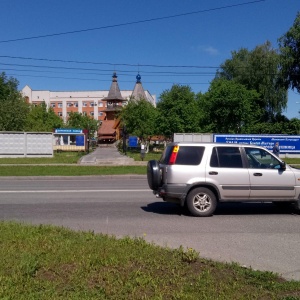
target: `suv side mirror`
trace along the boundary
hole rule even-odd
[[[280,169],[285,170],[286,170],[286,163],[283,161],[284,162],[280,162]]]

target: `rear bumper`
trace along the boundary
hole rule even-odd
[[[168,184],[169,185],[163,185],[163,186],[159,188],[158,193],[161,196],[166,196],[176,198],[181,198],[183,193],[184,194],[185,194],[187,189],[187,185],[173,184],[172,185]]]
[[[161,187],[156,191],[154,191],[154,193],[157,197],[161,197],[164,201],[168,202],[179,203],[182,207],[184,204],[187,193],[188,187],[187,185],[173,184],[167,184],[169,185],[164,185]]]

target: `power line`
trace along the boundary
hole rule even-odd
[[[169,76],[176,77],[192,77],[207,76],[211,76],[216,74],[214,73],[209,73],[205,72],[197,73],[189,73],[167,72],[144,72],[143,70],[143,77],[171,77]],[[72,73],[74,72],[60,71],[43,70],[21,69],[6,68],[3,70],[8,71],[30,72],[41,73]],[[114,70],[99,70],[99,72],[95,73],[87,72],[82,73],[80,72],[76,74],[88,75],[109,76],[111,76],[111,71],[116,71]],[[127,76],[132,76],[132,74],[127,74],[130,73],[136,72],[134,71],[117,71],[118,75]],[[7,64],[13,66],[17,66],[19,65],[9,64]],[[110,73],[101,73],[103,72],[110,72]],[[56,68],[60,69],[60,66]],[[42,65],[41,68],[43,68]]]
[[[154,18],[142,20],[123,23],[117,24],[98,27],[86,29],[77,30],[65,32],[48,34],[36,36],[20,38],[0,41],[0,43],[7,43],[20,41],[37,39],[51,37],[71,34],[80,33],[91,31],[101,30],[106,29],[132,25],[137,24],[150,22],[169,19],[174,18],[186,16],[196,14],[225,9],[241,6],[253,4],[267,1],[265,0],[254,0],[256,1],[251,1],[243,3],[224,6],[208,9],[191,12],[179,14],[168,16]]]
[[[48,76],[32,75],[28,75],[12,73],[8,73],[7,75],[12,76],[31,77],[45,78],[52,79],[58,79],[75,80],[90,81],[107,82],[111,82],[111,80],[103,80],[92,78],[81,78],[57,76]],[[152,81],[143,81],[143,83],[150,84],[162,84],[160,83],[167,84],[175,84],[173,83],[184,85],[206,85],[210,83],[208,82],[204,82],[200,83],[196,82],[191,82],[185,83],[185,82],[165,81],[154,82]],[[132,83],[132,81],[121,81],[124,83]]]
[[[56,59],[39,58],[25,57],[12,56],[4,55],[0,55],[0,59],[5,58],[25,60],[42,61],[48,62],[71,63],[81,64],[104,65],[109,65],[115,67],[112,69],[106,69],[74,67],[41,65],[26,64],[6,63],[0,63],[0,65],[7,66],[38,68],[50,69],[57,70],[57,69],[73,71],[78,71],[111,72],[116,72],[122,75],[128,76],[128,73],[136,73],[136,70],[124,70],[115,68],[116,66],[125,67],[134,67],[138,66],[148,68],[146,67],[169,68],[175,68],[206,69],[215,70],[215,72],[201,71],[194,72],[192,71],[152,71],[140,70],[146,76],[205,76],[209,76],[216,75],[216,71],[223,67],[219,66],[206,66],[184,65],[160,65],[140,64],[136,65],[123,63],[121,64],[108,63],[98,62],[91,62],[75,61]],[[91,73],[94,75],[103,75],[107,76],[109,74],[97,73]],[[241,66],[240,69],[247,69],[247,66]],[[265,73],[271,75],[273,73],[267,72]]]
[[[71,67],[59,66],[37,65],[27,64],[5,63],[0,63],[0,65],[7,66],[25,67],[36,68],[54,69],[55,70],[59,69],[64,70],[84,71],[107,72],[116,72],[126,76],[130,73],[136,73],[136,70],[119,70],[115,68],[111,69],[103,69],[87,68]],[[141,70],[140,72],[147,75],[143,76],[155,76],[208,76],[215,75],[215,72],[191,72],[183,71],[185,72],[179,71],[149,71]],[[217,67],[211,66],[176,66],[174,65],[170,67],[176,68],[180,68],[182,67],[187,68],[210,69],[218,69],[223,68],[221,66]],[[40,60],[51,62],[52,61],[61,62],[65,62],[70,63],[70,61],[56,60],[46,59],[17,57],[7,56],[0,56],[0,57],[19,58],[19,59]],[[247,69],[247,66],[242,66],[238,69]],[[107,75],[109,74],[104,74],[94,73],[94,75]],[[139,65],[145,67],[150,66],[154,66],[152,65]],[[266,72],[265,74],[272,75],[274,73]],[[164,67],[167,68],[171,66],[160,66],[162,68]],[[86,62],[77,62],[78,63],[88,63]],[[118,64],[121,65],[127,65],[125,64]],[[103,62],[99,64],[104,64]]]
[[[0,63],[0,65],[6,66],[25,67],[37,68],[54,69],[70,70],[83,71],[91,71],[112,72],[117,71],[116,69],[104,70],[86,68],[66,67],[48,66],[34,65],[22,64],[4,63]],[[189,76],[212,75],[216,73],[208,72],[181,72],[175,71],[177,72],[165,71],[160,72],[158,71],[152,72],[146,71],[141,72],[144,74],[150,74],[162,76],[179,76],[177,75],[184,76]],[[136,73],[136,71],[120,70],[119,69],[118,74],[128,75],[125,73]],[[98,73],[100,75],[104,75],[99,73]],[[148,76],[150,75],[146,75],[144,76]]]
[[[40,58],[20,57],[16,56],[0,55],[0,58],[11,58],[15,59],[32,60],[38,61],[55,62],[71,63],[82,64],[103,65],[117,66],[136,67],[145,67],[166,68],[186,68],[207,69],[217,69],[220,67],[212,66],[205,66],[185,65],[165,65],[145,64],[136,64],[116,63],[98,62],[82,61],[66,60],[56,59]]]

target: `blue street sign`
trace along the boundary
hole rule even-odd
[[[287,153],[294,154],[300,154],[300,136],[288,135],[261,135],[227,134],[214,134],[214,142],[234,144],[251,144],[261,146],[267,149],[272,151],[275,142],[279,142],[280,153],[283,154]]]
[[[129,136],[128,145],[128,147],[137,147],[138,145],[138,137],[136,136]]]

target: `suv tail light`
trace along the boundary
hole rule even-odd
[[[169,160],[169,164],[175,164],[179,149],[179,146],[177,145],[175,146],[174,146]]]

